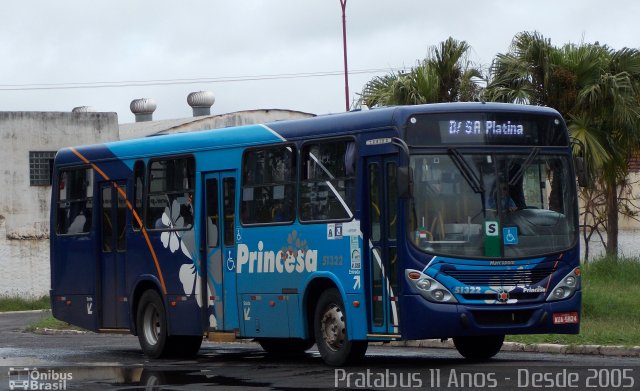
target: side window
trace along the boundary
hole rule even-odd
[[[132,216],[132,226],[134,230],[139,230],[143,227],[141,227],[143,216],[143,193],[145,178],[144,179],[145,171],[144,161],[136,161],[134,168],[134,210],[136,215]]]
[[[371,240],[376,242],[381,240],[381,236],[380,230],[381,226],[381,204],[379,187],[381,180],[379,176],[379,166],[375,163],[371,163],[369,166],[369,192],[370,208],[371,236]]]
[[[300,214],[301,221],[345,220],[352,218],[355,204],[355,183],[356,149],[355,142],[351,140],[339,140],[333,141],[309,144],[305,145],[302,152],[302,166]]]
[[[91,226],[92,218],[93,176],[93,170],[89,168],[82,168],[80,169],[62,170],[59,172],[56,223],[56,232],[59,234],[76,234],[89,233]]]
[[[218,183],[217,179],[213,178],[211,179],[207,179],[205,184],[207,197],[206,201],[207,227],[207,244],[209,248],[213,248],[218,247],[219,234],[218,229],[219,225],[218,198]]]
[[[246,152],[243,159],[243,181],[242,185],[241,218],[243,224],[288,223],[293,222],[295,215],[295,191],[296,171],[295,150],[293,146],[279,146],[260,149],[255,149]]]
[[[151,229],[177,230],[184,229],[192,229],[194,212],[193,207],[193,198],[195,183],[195,161],[193,157],[185,157],[151,161],[148,171],[149,179],[149,184],[146,207],[146,228]]]
[[[224,218],[224,246],[233,246],[235,243],[235,194],[236,178],[223,178],[223,192],[224,200],[223,198]]]

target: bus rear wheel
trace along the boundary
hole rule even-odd
[[[147,290],[141,297],[138,306],[136,321],[137,332],[139,341],[144,354],[152,358],[169,357],[177,357],[186,358],[195,356],[201,347],[203,336],[168,336],[166,314],[162,298],[156,290]]]
[[[343,302],[341,297],[337,289],[332,288],[323,292],[319,298],[315,311],[314,318],[314,333],[317,346],[323,360],[329,365],[338,366],[350,363],[358,360],[364,357],[367,349],[367,341],[357,341],[349,340],[347,332],[347,320]]]
[[[141,297],[138,304],[136,322],[137,331],[139,342],[144,354],[152,358],[158,358],[167,354],[169,350],[168,341],[166,315],[163,302],[159,294],[154,290],[147,290]]]
[[[495,336],[454,337],[453,340],[455,347],[462,356],[470,360],[486,360],[491,358],[499,352],[504,342],[504,335],[493,335]]]

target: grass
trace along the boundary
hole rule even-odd
[[[0,296],[0,312],[17,311],[51,309],[49,295],[33,299],[17,297],[5,296]]]
[[[71,325],[65,322],[55,319],[51,314],[29,325],[25,330],[29,332],[34,332],[40,329],[71,330],[84,330],[82,329]]]
[[[580,335],[572,335],[551,334],[543,335],[526,335],[508,336],[507,341],[526,343],[553,343],[573,345],[583,344],[640,346],[640,288],[640,259],[630,258],[604,258],[582,266],[582,291],[583,305]]]

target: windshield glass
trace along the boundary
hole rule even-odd
[[[446,154],[412,155],[411,160],[414,182],[414,192],[412,200],[409,233],[414,244],[425,252],[441,255],[468,257],[530,257],[565,250],[572,245],[577,235],[574,212],[576,197],[574,181],[570,174],[568,157],[563,155],[539,153],[539,149],[535,148],[520,154],[464,154],[453,148]]]

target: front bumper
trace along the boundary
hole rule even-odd
[[[429,302],[419,295],[404,295],[400,299],[401,337],[407,340],[437,338],[446,338],[460,336],[495,335],[508,334],[545,334],[549,333],[566,334],[577,334],[579,330],[581,298],[581,291],[577,291],[572,297],[566,300],[533,304],[472,305],[458,304],[440,304]],[[562,313],[565,312],[575,312],[579,314],[577,324],[553,324],[553,313]]]

